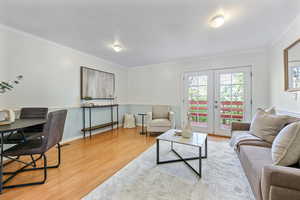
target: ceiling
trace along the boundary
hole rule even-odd
[[[210,55],[230,51],[234,51],[264,47],[280,35],[300,12],[300,0],[294,0],[41,0],[0,0],[0,23],[47,39],[128,67],[159,63],[189,57]],[[223,27],[216,29],[209,27],[209,19],[220,12],[224,13],[226,21]],[[110,46],[117,39],[126,50],[118,53],[114,52]]]

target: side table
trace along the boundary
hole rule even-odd
[[[138,113],[139,117],[140,115],[142,119],[142,132],[141,130],[140,134],[146,134],[147,132],[147,130],[146,132],[144,128],[145,128],[144,120],[145,122],[145,116],[148,114],[144,113]]]

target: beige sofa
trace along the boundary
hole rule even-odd
[[[271,151],[271,146],[273,145],[258,138],[250,139],[245,138],[245,140],[241,139],[235,149],[240,160],[242,166],[250,184],[256,200],[300,200],[300,169],[296,167],[289,167],[275,166],[272,164]],[[249,134],[250,123],[240,123],[234,122],[231,127],[232,135],[234,140],[236,134]]]

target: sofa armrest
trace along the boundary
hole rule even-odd
[[[153,118],[152,117],[152,112],[147,112],[146,119],[146,126],[149,127],[150,126],[150,122],[151,122]]]
[[[251,123],[241,122],[232,122],[231,125],[231,131],[249,131]]]
[[[295,196],[295,193],[300,200],[300,169],[289,167],[288,167],[268,165],[263,168],[262,175],[261,186],[263,198],[264,200],[268,200],[275,196],[276,195],[272,195],[272,192],[276,194],[276,190],[280,190],[282,195],[280,196],[285,196],[286,193],[286,199],[290,199],[291,195]]]
[[[169,119],[171,123],[171,129],[175,129],[175,113],[171,111],[169,113]]]

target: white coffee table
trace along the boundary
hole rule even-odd
[[[163,164],[177,162],[183,162],[190,168],[200,177],[201,177],[201,173],[202,163],[201,164],[202,159],[208,158],[207,157],[207,134],[194,132],[192,137],[190,138],[185,138],[181,136],[175,136],[175,129],[171,129],[156,138],[157,145],[157,164]],[[159,144],[160,140],[167,141],[171,143],[171,151],[175,153],[179,158],[180,159],[170,160],[160,161]],[[173,143],[177,143],[190,146],[195,146],[193,147],[199,148],[199,156],[195,157],[193,157],[183,158],[179,153],[175,151],[173,147]],[[197,160],[195,159],[199,159],[199,171],[198,171],[191,166],[187,161],[192,160]],[[202,155],[202,150],[203,146],[205,149],[205,153],[203,157]]]

